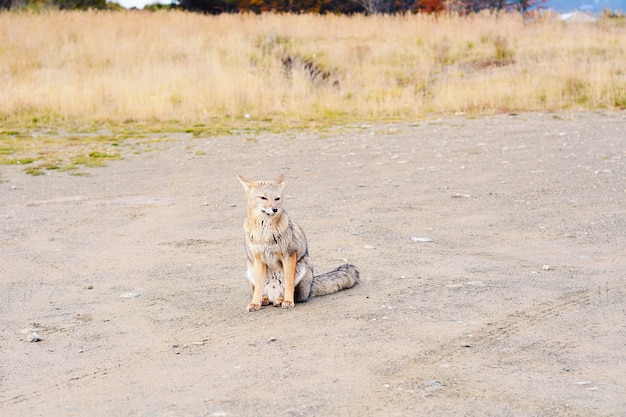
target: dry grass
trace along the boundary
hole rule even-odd
[[[37,14],[1,12],[0,17],[0,145],[0,163],[28,163],[30,156],[15,151],[19,137],[28,139],[36,129],[107,129],[122,137],[128,130],[187,130],[201,135],[233,129],[283,128],[361,120],[412,120],[441,114],[626,108],[626,25],[588,24],[571,26],[546,18],[529,24],[517,15],[439,16],[392,16],[232,15],[210,16],[179,12],[148,13],[134,12],[53,12]]]
[[[484,15],[469,17],[398,16],[232,15],[208,16],[187,13],[87,12],[56,12],[39,14],[0,13],[0,116],[1,120],[78,121],[146,122],[178,120],[187,123],[205,123],[250,115],[253,119],[306,120],[415,118],[434,113],[616,108],[626,107],[626,28],[597,25],[567,26],[549,19],[527,24],[518,16],[496,16]],[[289,77],[280,58],[293,55],[339,83],[311,78],[305,66],[294,67]]]

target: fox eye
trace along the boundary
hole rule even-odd
[[[264,196],[263,196],[258,197],[262,200],[266,200],[268,199]]]
[[[279,201],[280,199],[280,197],[276,197],[275,200],[275,201]]]

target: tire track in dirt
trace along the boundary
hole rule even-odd
[[[546,321],[554,318],[572,309],[590,304],[592,296],[592,289],[585,289],[569,293],[562,296],[553,301],[546,301],[534,308],[526,311],[520,311],[509,314],[506,318],[496,322],[487,324],[489,328],[474,333],[474,339],[476,343],[484,345],[488,344],[501,343],[507,339],[533,326],[537,323]]]
[[[508,339],[538,324],[555,318],[571,310],[595,303],[604,304],[609,300],[602,301],[602,289],[594,286],[565,294],[553,300],[545,301],[530,310],[511,312],[504,318],[494,322],[488,323],[481,329],[474,331],[472,339],[473,346],[492,346],[502,343]],[[468,351],[467,336],[461,336],[441,344],[437,347],[420,354],[419,358],[412,359],[411,363],[417,363],[421,366],[438,364],[460,353],[464,354]],[[613,299],[619,299],[626,296],[626,284],[621,283],[609,289]],[[410,374],[410,371],[400,371],[394,375]],[[598,297],[598,301],[594,301],[594,297]],[[406,370],[406,365],[401,367]],[[607,288],[604,292],[610,292]]]
[[[35,388],[26,393],[19,393],[9,394],[8,398],[0,399],[0,405],[6,406],[18,404],[22,402],[27,401],[41,397],[53,391],[58,390],[66,389],[68,385],[84,383],[85,380],[90,379],[101,378],[109,375],[111,371],[120,366],[121,365],[116,365],[88,372],[84,372],[76,375],[63,378],[55,383],[47,385],[42,384],[39,388]]]
[[[555,410],[544,415],[560,415],[556,408],[564,405],[533,396],[531,393],[508,392],[506,387],[493,386],[474,373],[476,366],[491,368],[495,365],[484,364],[492,351],[500,352],[508,340],[532,328],[546,323],[574,310],[590,306],[594,308],[617,303],[626,296],[626,282],[615,282],[573,291],[552,300],[547,300],[530,309],[509,313],[503,319],[492,322],[473,332],[471,340],[465,335],[441,343],[436,347],[423,352],[403,363],[388,367],[383,375],[385,386],[398,391],[396,408],[413,407],[416,392],[427,398],[438,394],[440,390],[448,397],[457,398],[474,398],[489,404],[504,404],[511,408],[526,409],[530,406],[546,410]],[[446,368],[451,364],[469,364],[472,372],[456,372]],[[575,411],[584,415],[595,415],[592,409],[578,407]],[[384,391],[369,393],[381,397],[380,404],[385,404],[388,394]]]

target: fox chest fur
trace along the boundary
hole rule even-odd
[[[297,253],[298,259],[307,254],[307,250],[306,245],[295,245],[294,242],[298,241],[302,242],[303,237],[302,233],[298,226],[291,222],[285,212],[277,218],[271,217],[256,219],[246,218],[244,225],[246,237],[246,244],[249,260],[259,259],[266,265],[269,271],[282,271],[283,266],[282,260],[285,256]],[[302,235],[302,237],[298,236],[298,239],[294,239],[296,234]]]

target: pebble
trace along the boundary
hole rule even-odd
[[[432,392],[443,389],[445,385],[439,381],[435,380],[430,380],[432,381],[427,381],[426,384],[425,391],[430,392]]]
[[[42,340],[40,336],[35,332],[31,332],[27,337],[27,341],[32,342],[38,342]]]
[[[137,297],[140,295],[137,293],[131,292],[127,292],[120,295],[120,298],[128,299]]]
[[[542,269],[545,271],[551,270],[551,267],[548,265],[543,265]]]
[[[434,240],[430,238],[426,237],[411,237],[411,240],[415,242],[434,242]]]
[[[214,399],[213,400],[213,401],[219,404],[228,403],[230,403],[234,401],[234,400],[228,397],[218,397]]]
[[[376,246],[372,245],[366,244],[368,245],[364,245],[363,248],[366,249],[375,249],[375,247]]]

